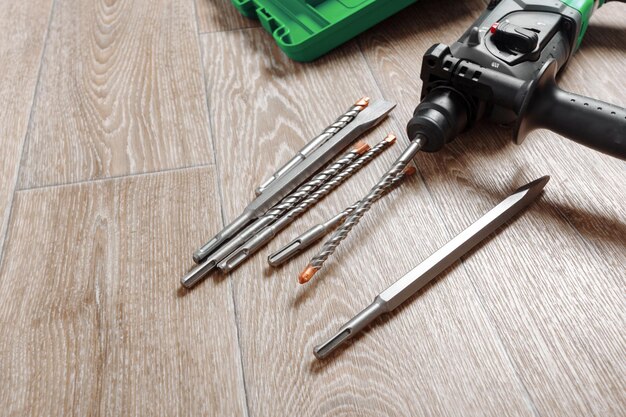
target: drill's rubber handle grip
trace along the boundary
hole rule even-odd
[[[568,92],[561,89],[556,85],[555,77],[556,73],[556,62],[547,64],[539,78],[529,92],[525,103],[519,115],[515,142],[520,143],[529,132],[535,129],[542,128],[548,129],[576,142],[612,156],[626,160],[626,109],[602,101]]]

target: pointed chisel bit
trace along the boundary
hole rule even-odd
[[[325,358],[348,340],[354,336],[381,315],[392,311],[407,300],[476,245],[490,235],[506,222],[536,199],[540,195],[549,179],[547,175],[520,188],[417,266],[377,296],[374,302],[340,328],[337,334],[324,343],[314,348],[314,355],[319,359]]]
[[[194,262],[199,263],[250,223],[262,215],[322,167],[328,163],[332,158],[354,141],[362,134],[382,121],[395,106],[396,104],[382,100],[372,103],[355,117],[353,121],[318,148],[295,167],[277,179],[260,195],[244,209],[243,213],[194,253]]]

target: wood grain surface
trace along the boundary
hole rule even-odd
[[[626,306],[623,295],[626,278],[626,165],[546,131],[534,131],[520,147],[512,144],[510,130],[483,122],[437,154],[420,154],[415,160],[419,172],[375,205],[310,285],[299,287],[295,278],[315,250],[311,249],[280,269],[267,267],[266,256],[312,225],[321,222],[362,196],[408,143],[404,128],[419,100],[421,57],[434,42],[452,43],[484,9],[486,1],[422,0],[313,63],[301,64],[288,60],[256,21],[242,18],[227,0],[40,0],[0,5],[0,20],[6,27],[0,36],[0,94],[7,110],[1,113],[0,207],[3,211],[0,250],[0,393],[1,415],[412,416],[626,416]],[[228,276],[214,275],[192,291],[180,291],[179,279],[192,265],[190,253],[244,209],[257,185],[356,100],[365,95],[399,103],[389,119],[365,138],[372,146],[393,130],[399,142],[283,232],[255,257]],[[383,317],[329,360],[315,361],[311,351],[389,285],[521,185],[546,173],[552,177],[542,197],[392,314]],[[611,3],[596,11],[581,48],[558,80],[562,88],[626,107],[626,5]]]
[[[240,319],[241,344],[250,415],[442,415],[501,415],[507,412],[517,415],[532,415],[533,410],[467,275],[456,271],[389,324],[364,336],[360,345],[327,363],[316,362],[311,353],[313,346],[329,335],[347,318],[373,299],[375,292],[445,242],[444,223],[437,217],[426,187],[418,180],[384,201],[340,251],[320,281],[299,289],[295,277],[306,261],[304,256],[278,271],[268,270],[262,255],[232,274],[237,314]],[[207,84],[212,105],[211,117],[216,138],[227,135],[227,127],[236,123],[241,138],[255,137],[245,147],[216,142],[216,150],[226,218],[233,218],[249,197],[240,188],[252,190],[258,179],[269,174],[272,166],[291,155],[328,122],[328,114],[341,114],[341,103],[350,103],[358,92],[381,96],[356,45],[350,44],[329,57],[307,65],[293,63],[251,31],[218,33],[203,38]],[[331,196],[314,218],[318,221],[347,205],[368,188],[397,155],[404,142],[383,157]],[[391,122],[368,137],[372,145],[383,137]],[[298,227],[293,228],[271,246],[286,242]],[[240,55],[254,51],[246,65],[241,65]],[[290,84],[299,86],[297,95],[288,94]],[[221,67],[207,57],[222,56]],[[416,393],[430,400],[415,401]],[[407,258],[405,248],[415,248]],[[453,321],[451,329],[441,325]],[[384,212],[393,212],[393,216],[385,217]]]
[[[231,0],[195,0],[199,29],[201,33],[215,32],[233,30],[260,26],[258,20],[247,18],[241,15],[232,4]]]
[[[4,415],[243,415],[245,403],[243,394],[230,282],[226,280],[209,282],[191,296],[179,292],[177,278],[186,268],[190,248],[188,243],[219,225],[210,213],[219,212],[213,168],[202,168],[55,188],[18,192],[16,198],[6,257],[0,276],[0,376],[3,388],[0,398]]]
[[[552,176],[543,201],[520,219],[519,233],[504,231],[491,243],[468,258],[462,265],[473,278],[475,287],[511,359],[515,369],[540,415],[623,415],[626,405],[623,391],[625,377],[622,357],[626,349],[623,289],[626,267],[626,207],[621,203],[626,197],[624,162],[591,151],[548,132],[534,132],[520,148],[510,143],[510,132],[490,126],[483,126],[463,136],[445,151],[436,155],[420,155],[416,161],[441,214],[451,230],[460,231],[469,218],[477,218],[516,185],[544,174]],[[413,110],[415,89],[402,87],[416,83],[415,75],[405,71],[421,56],[423,48],[411,48],[416,44],[427,46],[437,41],[439,35],[420,28],[445,25],[451,17],[412,8],[404,16],[393,18],[387,27],[363,36],[363,49],[376,78],[387,97],[400,103],[398,113],[409,116]],[[615,44],[625,45],[626,32],[609,31],[615,39],[606,42],[607,48],[585,53],[585,44],[561,79],[562,88],[625,105],[626,81],[621,70],[611,68],[603,78],[592,76],[599,63],[610,59],[625,62],[626,50],[609,47]],[[589,36],[598,27],[615,27],[614,9],[599,9]],[[472,20],[471,13],[456,8],[465,27]],[[478,10],[478,6],[467,1],[468,10]],[[390,55],[391,47],[403,52]],[[390,71],[391,67],[405,70]]]
[[[34,108],[20,180],[21,189],[198,165],[211,160],[211,146],[202,79],[193,2],[189,0],[163,0],[149,1],[61,0],[55,9],[43,63],[39,92]]]
[[[24,141],[28,127],[35,90],[52,6],[52,0],[38,0],[31,2],[0,2],[0,23],[4,29],[0,33],[0,97],[3,107],[0,113],[0,139],[2,147],[0,154],[0,234],[0,252],[3,244],[11,207],[11,202],[16,184]]]

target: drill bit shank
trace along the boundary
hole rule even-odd
[[[240,233],[220,247],[196,268],[191,271],[181,279],[181,284],[188,288],[192,287],[208,274],[216,266],[219,261],[223,259],[235,250],[250,238],[267,226],[272,223],[284,213],[312,192],[317,189],[356,159],[360,155],[369,150],[369,145],[363,141],[359,141],[352,150],[301,186],[294,192],[288,196],[262,216],[253,222]]]
[[[298,277],[301,284],[308,282],[323,265],[336,249],[341,242],[371,207],[374,202],[392,185],[393,181],[407,166],[421,148],[425,142],[421,137],[417,137],[408,146],[394,163],[390,169],[384,174],[378,182],[360,202],[353,212],[338,229],[334,232],[315,257],[311,261]]]
[[[268,258],[268,263],[272,266],[277,266],[282,264],[288,260],[299,254],[319,240],[329,232],[344,222],[347,217],[357,208],[361,201],[360,199],[327,221],[313,227],[293,240],[282,248],[272,254]],[[409,167],[393,180],[391,186],[393,188],[408,176],[413,175],[415,171],[415,167]]]
[[[272,239],[282,230],[290,224],[299,216],[322,199],[340,185],[371,161],[390,145],[396,142],[396,138],[394,135],[390,134],[387,137],[336,175],[314,192],[306,197],[292,209],[270,226],[254,237],[220,263],[218,266],[223,272],[230,272]]]
[[[381,100],[371,104],[357,115],[354,120],[309,155],[306,159],[277,179],[260,195],[244,209],[243,213],[194,253],[193,260],[199,263],[225,242],[233,237],[253,220],[259,217],[327,163],[339,152],[345,148],[363,133],[380,123],[396,105],[387,101]]]
[[[374,302],[339,329],[336,335],[326,342],[314,348],[314,355],[319,359],[325,358],[382,314],[392,311],[411,297],[438,275],[464,255],[471,249],[495,231],[538,197],[549,180],[548,175],[534,181],[520,188],[417,266],[377,296]]]

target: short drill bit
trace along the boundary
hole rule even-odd
[[[272,223],[284,213],[293,207],[312,192],[319,188],[356,160],[360,156],[366,153],[370,148],[368,144],[363,141],[359,141],[354,145],[353,149],[333,163],[328,167],[301,186],[294,192],[286,197],[278,204],[248,226],[244,230],[227,242],[181,279],[181,284],[187,288],[190,288],[211,272],[220,261],[226,257],[258,232],[268,225]]]
[[[544,176],[520,188],[447,243],[401,278],[378,295],[372,303],[349,321],[330,339],[324,343],[314,348],[314,354],[319,360],[327,357],[341,345],[354,336],[381,315],[392,311],[402,304],[469,251],[536,199],[541,193],[550,178],[549,176]]]
[[[343,223],[348,216],[357,208],[361,200],[359,200],[336,215],[327,221],[317,225],[300,235],[286,245],[269,256],[267,261],[270,265],[275,267],[280,265],[299,254],[319,240],[328,233]],[[398,176],[392,180],[391,189],[404,180],[406,177],[414,175],[416,171],[415,167],[409,166]]]
[[[396,138],[393,134],[389,134],[379,143],[348,166],[342,171],[328,181],[317,190],[307,196],[299,203],[282,217],[273,224],[267,227],[222,261],[217,267],[224,272],[230,272],[272,239],[282,230],[290,224],[300,215],[318,202],[377,156],[390,145],[396,142]]]
[[[312,258],[310,262],[298,277],[298,281],[302,284],[308,282],[323,265],[336,249],[341,242],[346,238],[348,234],[370,208],[373,203],[390,187],[395,177],[403,171],[421,148],[425,142],[423,138],[417,136],[409,145],[391,167],[381,178],[378,182],[362,200],[353,212],[325,243],[316,256]]]
[[[271,183],[305,159],[308,155],[318,148],[353,120],[362,110],[368,106],[370,100],[369,97],[363,97],[356,102],[349,110],[342,115],[333,123],[329,126],[319,135],[306,144],[293,158],[280,168],[269,178],[262,183],[256,190],[257,195],[261,194],[264,190],[268,188]]]
[[[201,247],[196,250],[193,255],[194,262],[199,263],[230,239],[237,235],[240,231],[275,205],[283,198],[292,192],[302,183],[329,162],[342,150],[346,148],[365,132],[377,125],[394,109],[396,104],[382,100],[378,100],[371,103],[355,117],[353,121],[314,151],[302,162],[274,181],[262,194],[257,197],[245,208],[241,214],[226,226]]]

